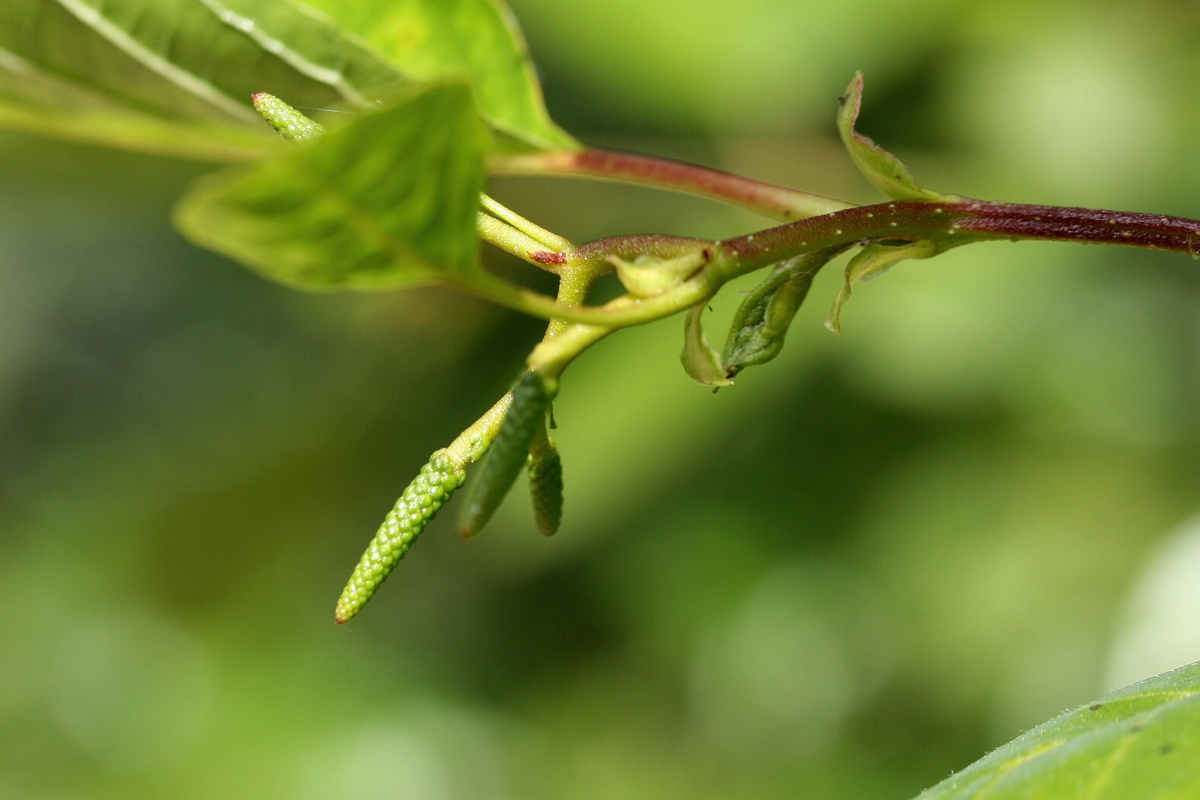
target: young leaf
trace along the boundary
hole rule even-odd
[[[732,385],[732,381],[728,379],[720,354],[709,344],[702,328],[702,316],[706,304],[700,304],[689,309],[685,319],[685,343],[679,358],[688,377],[702,385],[717,388]]]
[[[472,478],[459,520],[459,534],[465,538],[476,535],[490,519],[526,464],[532,443],[545,422],[545,414],[551,398],[551,392],[541,376],[535,372],[526,371],[512,391],[512,402],[486,457]]]
[[[1200,795],[1200,665],[1196,663],[1122,689],[1042,724],[921,794],[917,800],[1062,800],[1066,798],[1087,798],[1091,800],[1192,800]]]
[[[915,181],[906,166],[891,153],[874,143],[871,139],[856,132],[854,128],[860,109],[863,86],[863,75],[857,72],[845,94],[841,97],[837,123],[840,136],[854,164],[871,183],[890,198],[900,200],[952,201],[956,198],[921,188]]]
[[[450,458],[444,449],[432,454],[429,461],[406,489],[384,521],[354,570],[337,603],[335,617],[339,624],[348,621],[362,609],[416,539],[465,479],[465,466]]]
[[[175,221],[183,233],[197,243],[232,257],[272,279],[303,289],[385,289],[439,278],[465,285],[488,282],[478,263],[475,223],[483,174],[482,156],[486,135],[465,84],[450,84],[412,89],[396,104],[375,114],[363,114],[344,127],[291,154],[200,181],[176,208]]]
[[[853,284],[879,276],[904,259],[918,259],[929,258],[941,252],[935,242],[928,240],[893,245],[878,243],[865,246],[846,266],[844,284],[835,299],[830,315],[825,324],[826,328],[835,333],[841,332],[840,315],[842,307],[851,294]]]
[[[0,123],[90,142],[200,158],[237,160],[266,155],[280,149],[245,101],[253,91],[268,90],[298,105],[325,107],[335,104],[369,107],[377,97],[404,81],[406,76],[359,40],[322,16],[289,0],[3,0],[0,4]]]
[[[537,76],[528,55],[527,46],[511,11],[503,0],[406,0],[358,0],[307,0],[371,43],[407,74],[426,81],[456,75],[468,76],[483,115],[494,128],[536,149],[576,149],[580,145],[552,122],[546,110]]]
[[[724,375],[731,379],[747,366],[765,363],[776,357],[783,347],[788,328],[807,295],[815,274],[826,262],[837,254],[837,249],[811,253],[807,253],[783,261],[756,287],[745,298],[735,314],[721,357]]]
[[[678,285],[692,275],[706,263],[710,257],[705,247],[700,246],[673,258],[663,258],[651,255],[641,255],[631,262],[614,256],[609,256],[608,261],[613,264],[619,279],[631,295],[638,297],[651,297],[659,295]]]

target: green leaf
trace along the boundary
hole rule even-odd
[[[841,332],[840,315],[843,305],[850,297],[853,285],[860,281],[870,280],[881,275],[893,266],[903,260],[929,258],[943,251],[931,239],[899,244],[876,243],[864,247],[848,264],[845,271],[845,280],[834,301],[831,312],[825,324],[826,328],[835,333]]]
[[[0,124],[93,143],[210,160],[239,160],[277,153],[281,145],[263,129],[249,105],[250,94],[266,91],[302,108],[369,108],[404,83],[468,79],[487,121],[526,148],[573,148],[579,145],[550,121],[523,41],[510,12],[497,0],[404,0],[400,2],[321,2],[331,14],[353,24],[362,36],[345,29],[332,18],[294,0],[3,0],[0,4]]]
[[[1192,800],[1200,796],[1200,662],[1115,691],[1093,703],[1068,712],[1028,732],[922,794],[917,800],[1075,800]]]
[[[523,37],[512,12],[502,0],[328,0],[309,0],[310,4],[322,10],[371,43],[409,75],[425,80],[454,75],[468,76],[485,119],[497,129],[537,149],[574,149],[580,145],[552,122],[545,107],[540,86]]]
[[[920,188],[905,165],[891,153],[876,144],[869,138],[858,133],[853,129],[860,111],[863,86],[863,75],[857,72],[845,94],[841,97],[837,123],[840,136],[854,164],[871,183],[890,198],[900,200],[952,201],[957,198]]]
[[[782,349],[791,323],[807,295],[813,279],[818,270],[840,251],[836,249],[813,253],[807,253],[785,260],[776,266],[768,276],[746,296],[735,314],[722,354],[723,372],[730,379],[748,366],[765,363],[776,357]]]
[[[732,385],[733,381],[728,378],[720,355],[709,343],[702,327],[702,316],[706,305],[700,304],[689,309],[685,317],[685,340],[680,359],[684,369],[689,378],[702,385],[717,388]]]
[[[706,248],[702,245],[670,259],[647,254],[640,255],[631,262],[615,256],[609,256],[608,261],[613,264],[619,279],[632,296],[645,298],[659,295],[675,287],[694,274],[710,259]]]
[[[383,289],[439,279],[467,286],[496,283],[479,268],[475,224],[483,176],[482,157],[487,135],[465,84],[417,87],[382,112],[360,115],[353,122],[290,154],[201,180],[183,199],[174,213],[177,226],[192,241],[238,260],[274,280],[305,289]]]
[[[48,134],[115,146],[217,160],[247,159],[279,151],[283,147],[262,124],[248,102],[252,93],[266,90],[297,105],[323,107],[337,104],[364,107],[405,79],[399,70],[361,41],[311,9],[283,0],[5,0],[0,5],[0,123]]]

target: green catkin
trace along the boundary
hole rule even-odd
[[[435,516],[438,511],[465,479],[465,467],[451,459],[444,448],[432,454],[429,461],[405,490],[384,521],[354,570],[338,601],[335,614],[336,621],[340,624],[352,618],[362,609],[418,536]]]
[[[550,400],[550,393],[544,381],[536,372],[526,372],[514,388],[512,402],[486,458],[472,479],[459,521],[459,535],[470,538],[481,530],[496,510],[527,462],[530,446],[545,423],[545,413]]]
[[[558,529],[561,522],[563,507],[563,476],[561,459],[552,441],[547,438],[544,446],[534,448],[529,457],[527,470],[535,523],[541,534],[548,536],[554,534]]]
[[[325,132],[323,127],[280,99],[263,91],[252,95],[253,106],[262,118],[269,123],[278,134],[289,142],[298,143],[314,139]]]

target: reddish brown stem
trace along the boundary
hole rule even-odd
[[[900,201],[852,208],[723,241],[719,247],[731,266],[730,275],[743,274],[791,256],[833,246],[892,240],[904,241],[933,240],[943,249],[974,241],[1035,239],[1122,245],[1183,253],[1200,258],[1200,221],[1164,215],[1068,207],[1043,206],[965,200],[954,202]]]
[[[782,220],[796,220],[848,208],[849,204],[830,198],[748,178],[735,174],[668,159],[607,150],[586,149],[495,157],[489,165],[492,174],[522,174],[572,176],[621,182],[682,192],[730,203]]]

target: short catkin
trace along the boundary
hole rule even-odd
[[[387,516],[353,572],[338,601],[335,614],[336,621],[340,624],[352,618],[362,609],[418,536],[435,516],[438,511],[465,479],[465,467],[452,459],[444,449],[433,453],[416,478],[409,485]]]
[[[546,536],[554,534],[558,529],[561,522],[563,507],[563,477],[561,457],[552,443],[547,440],[547,447],[536,449],[530,454],[527,469],[535,523],[539,531]]]
[[[545,422],[545,413],[550,401],[550,394],[543,379],[536,372],[526,372],[514,387],[512,402],[486,458],[479,467],[478,474],[473,475],[459,521],[459,535],[469,537],[478,533],[492,516],[526,464],[530,447]]]

